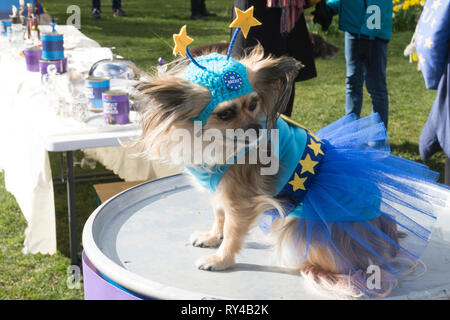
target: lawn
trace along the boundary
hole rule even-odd
[[[103,1],[102,20],[93,20],[90,16],[90,0],[41,0],[49,13],[57,17],[59,24],[65,24],[68,17],[66,10],[69,5],[78,5],[81,9],[81,31],[105,47],[115,47],[116,53],[134,61],[144,70],[151,71],[160,56],[171,60],[172,34],[178,32],[181,26],[187,23],[189,35],[195,39],[194,46],[229,40],[229,16],[232,1],[207,0],[208,10],[217,13],[218,17],[202,21],[190,21],[190,2],[186,0],[123,0],[123,6],[129,16],[113,19],[109,1]],[[68,277],[67,270],[70,264],[68,245],[66,194],[65,186],[55,186],[55,196],[57,223],[58,252],[53,256],[39,255],[25,255],[21,253],[26,223],[14,198],[4,188],[4,173],[0,174],[0,299],[83,299],[83,289],[68,289],[66,283]],[[393,153],[412,160],[419,161],[418,144],[420,133],[426,121],[435,93],[426,89],[421,75],[403,54],[403,50],[410,40],[412,31],[394,33],[390,43],[387,75],[390,100],[389,134]],[[334,27],[331,32],[322,35],[341,49],[334,60],[316,60],[318,74],[317,78],[297,84],[293,118],[315,131],[342,116],[344,112],[345,59],[343,49],[344,42],[343,34]],[[92,184],[78,184],[76,188],[79,238],[84,223],[94,208],[94,195]],[[444,156],[441,152],[425,163],[440,173],[442,183],[444,170]],[[50,154],[53,174],[59,175],[59,154]],[[366,93],[363,114],[370,114],[370,102]],[[76,174],[89,171],[76,166]],[[84,155],[78,151],[75,158],[79,161]],[[99,164],[95,170],[105,170]]]

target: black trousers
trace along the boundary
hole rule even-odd
[[[112,0],[112,6],[113,10],[120,9],[121,9],[121,0]],[[92,8],[95,9],[99,9],[100,11],[101,4],[101,0],[92,0]]]
[[[192,16],[205,15],[207,12],[205,2],[205,0],[191,0],[191,12]]]

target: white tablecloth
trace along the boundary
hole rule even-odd
[[[56,137],[64,139],[64,135],[83,134],[95,134],[104,130],[112,130],[111,127],[102,126],[97,123],[86,123],[74,119],[56,115],[52,101],[43,91],[39,73],[26,72],[24,58],[14,58],[4,52],[5,42],[0,43],[3,48],[0,53],[0,167],[5,173],[5,183],[7,190],[14,195],[28,224],[25,234],[23,253],[37,253],[52,254],[56,252],[55,210],[52,177],[46,143],[49,137]],[[122,147],[108,147],[84,150],[91,157],[103,163],[107,168],[112,170],[122,178],[128,181],[152,179],[179,172],[180,168],[172,168],[156,163],[129,157],[135,150],[129,150]],[[58,26],[57,31],[64,34],[65,49],[66,55],[70,55],[69,67],[80,73],[86,74],[92,64],[101,59],[109,58],[111,54],[110,49],[100,47],[98,43],[88,38],[72,26]],[[69,74],[59,76],[59,88],[63,91],[69,82]],[[120,128],[139,127],[137,123],[131,123]]]

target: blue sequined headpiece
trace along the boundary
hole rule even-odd
[[[183,78],[208,88],[211,92],[211,99],[209,103],[197,118],[192,118],[193,121],[200,121],[204,124],[215,107],[222,102],[230,100],[254,91],[247,77],[247,69],[243,64],[231,58],[227,58],[227,56],[215,53],[196,58],[197,63],[205,68],[200,68],[194,63],[191,62]]]
[[[183,56],[188,56],[191,62],[184,76],[185,79],[208,88],[211,92],[211,100],[198,117],[190,119],[194,121],[198,120],[205,124],[208,118],[216,106],[221,103],[252,92],[254,91],[247,77],[247,69],[243,64],[231,58],[231,52],[238,33],[242,31],[244,37],[246,38],[250,28],[261,24],[258,20],[253,17],[253,6],[244,11],[235,7],[236,19],[230,24],[230,28],[236,28],[230,43],[226,56],[221,54],[215,53],[199,57],[196,60],[190,53],[188,46],[194,40],[187,35],[186,26],[182,27],[179,34],[173,34],[175,45],[173,52],[175,55],[179,53]]]

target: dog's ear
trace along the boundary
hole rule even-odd
[[[210,91],[204,87],[175,76],[163,76],[154,78],[149,81],[139,83],[135,88],[139,107],[141,114],[153,108],[152,113],[156,114],[163,119],[169,116],[171,116],[179,120],[183,118],[189,119],[191,117],[198,115],[199,111],[207,105],[211,97]]]
[[[294,81],[299,71],[303,66],[299,61],[291,57],[285,56],[277,58],[265,55],[262,46],[258,44],[253,49],[250,54],[243,58],[243,62],[248,68],[250,81],[254,89],[263,101],[263,107],[269,120],[273,120],[277,117],[277,113],[283,112],[289,100]]]
[[[141,116],[142,136],[129,146],[135,146],[144,151],[140,153],[150,159],[164,159],[171,162],[170,151],[174,144],[171,138],[171,133],[178,128],[184,128],[189,130],[193,127],[193,123],[190,118],[198,116],[203,108],[207,105],[210,99],[210,91],[206,88],[183,79],[178,76],[165,74],[140,83],[135,86],[132,95],[133,102]]]

